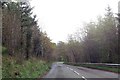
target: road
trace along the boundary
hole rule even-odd
[[[119,80],[118,77],[119,77],[118,74],[110,72],[99,70],[87,68],[82,67],[78,67],[64,64],[60,62],[55,62],[57,63],[53,63],[52,68],[46,76],[43,77],[46,78],[65,78],[63,79],[67,80],[68,77],[68,80],[73,79],[71,78],[82,80]]]

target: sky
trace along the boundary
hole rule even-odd
[[[118,9],[118,1],[120,0],[30,0],[30,4],[33,8],[34,6],[33,13],[37,15],[38,23],[38,24],[42,30],[46,32],[52,41],[53,42],[57,43],[59,41],[65,41],[66,43],[69,34],[73,34],[78,28],[82,28],[84,23],[91,21],[95,21],[96,18],[100,15],[104,15],[105,13],[105,8],[109,5],[114,13],[117,13]]]

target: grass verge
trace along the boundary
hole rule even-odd
[[[27,60],[23,61],[21,64],[17,63],[16,59],[12,57],[12,58],[7,56],[3,56],[2,59],[2,78],[39,78],[48,71],[49,71],[50,67],[50,63],[48,63],[42,60],[39,60],[34,58]]]
[[[108,71],[116,73],[120,73],[120,67],[116,66],[117,67],[111,66],[100,65],[94,64],[81,64],[69,63],[63,63],[66,64],[76,66],[86,67],[89,68],[103,70]]]

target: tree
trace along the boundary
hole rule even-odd
[[[21,55],[21,57],[25,57],[27,59],[31,56],[33,55],[45,57],[47,60],[48,56],[50,59],[50,56],[53,50],[53,44],[50,39],[46,34],[42,32],[37,24],[36,17],[36,15],[35,14],[32,18],[32,8],[25,2],[9,2],[11,3],[4,2],[6,3],[2,3],[2,10],[3,14],[2,19],[3,20],[2,25],[3,25],[2,30],[3,35],[2,37],[3,43],[2,41],[3,46],[5,46],[7,48],[10,55],[17,55],[17,56]]]
[[[82,29],[83,30],[79,32],[78,31],[74,34],[68,37],[68,41],[67,43],[63,43],[66,45],[61,45],[61,47],[59,47],[59,45],[56,46],[60,48],[58,51],[61,56],[62,53],[67,54],[62,56],[66,56],[69,58],[67,58],[69,62],[83,62],[102,63],[102,62],[107,63],[118,63],[118,56],[119,56],[117,51],[118,49],[118,37],[119,33],[117,33],[117,29],[118,30],[116,26],[115,17],[114,17],[110,7],[108,6],[107,10],[106,8],[106,13],[104,17],[99,17],[96,22],[90,22],[85,24],[84,26],[84,30]],[[118,19],[119,21],[119,18]],[[118,26],[119,28],[119,25]],[[82,35],[81,33],[82,32]]]
[[[2,37],[3,45],[7,48],[10,55],[14,55],[18,50],[19,52],[19,47],[20,43],[19,45],[20,36],[19,38],[20,34],[19,35],[20,31],[20,26],[21,22],[20,24],[20,18],[19,20],[20,16],[18,6],[18,4],[16,3],[10,2],[12,3],[6,3],[3,5],[2,14],[3,12],[2,19],[2,26],[3,24],[2,30],[3,36]],[[8,6],[5,6],[6,5]]]
[[[117,55],[120,56],[120,13],[116,14],[119,16],[117,17],[118,23],[117,28],[118,32],[117,31],[118,40],[117,51]],[[118,56],[118,62],[119,64],[120,62],[119,60],[120,60]]]
[[[26,2],[22,2],[20,3],[21,15],[21,22],[22,26],[21,24],[21,30],[22,34],[21,39],[22,40],[21,45],[23,48],[22,50],[24,50],[21,52],[26,53],[26,59],[30,58],[29,57],[29,55],[31,51],[30,52],[31,47],[31,43],[32,33],[32,26],[33,28],[35,24],[36,26],[37,22],[35,21],[35,17],[33,18],[31,17],[32,11],[31,13],[32,9]]]

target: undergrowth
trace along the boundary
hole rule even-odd
[[[35,58],[32,58],[28,60],[24,60],[23,62],[19,64],[16,60],[16,58],[7,56],[3,56],[2,59],[2,78],[39,78],[40,77],[50,69],[50,63],[48,63],[44,61],[39,59],[39,60]]]

